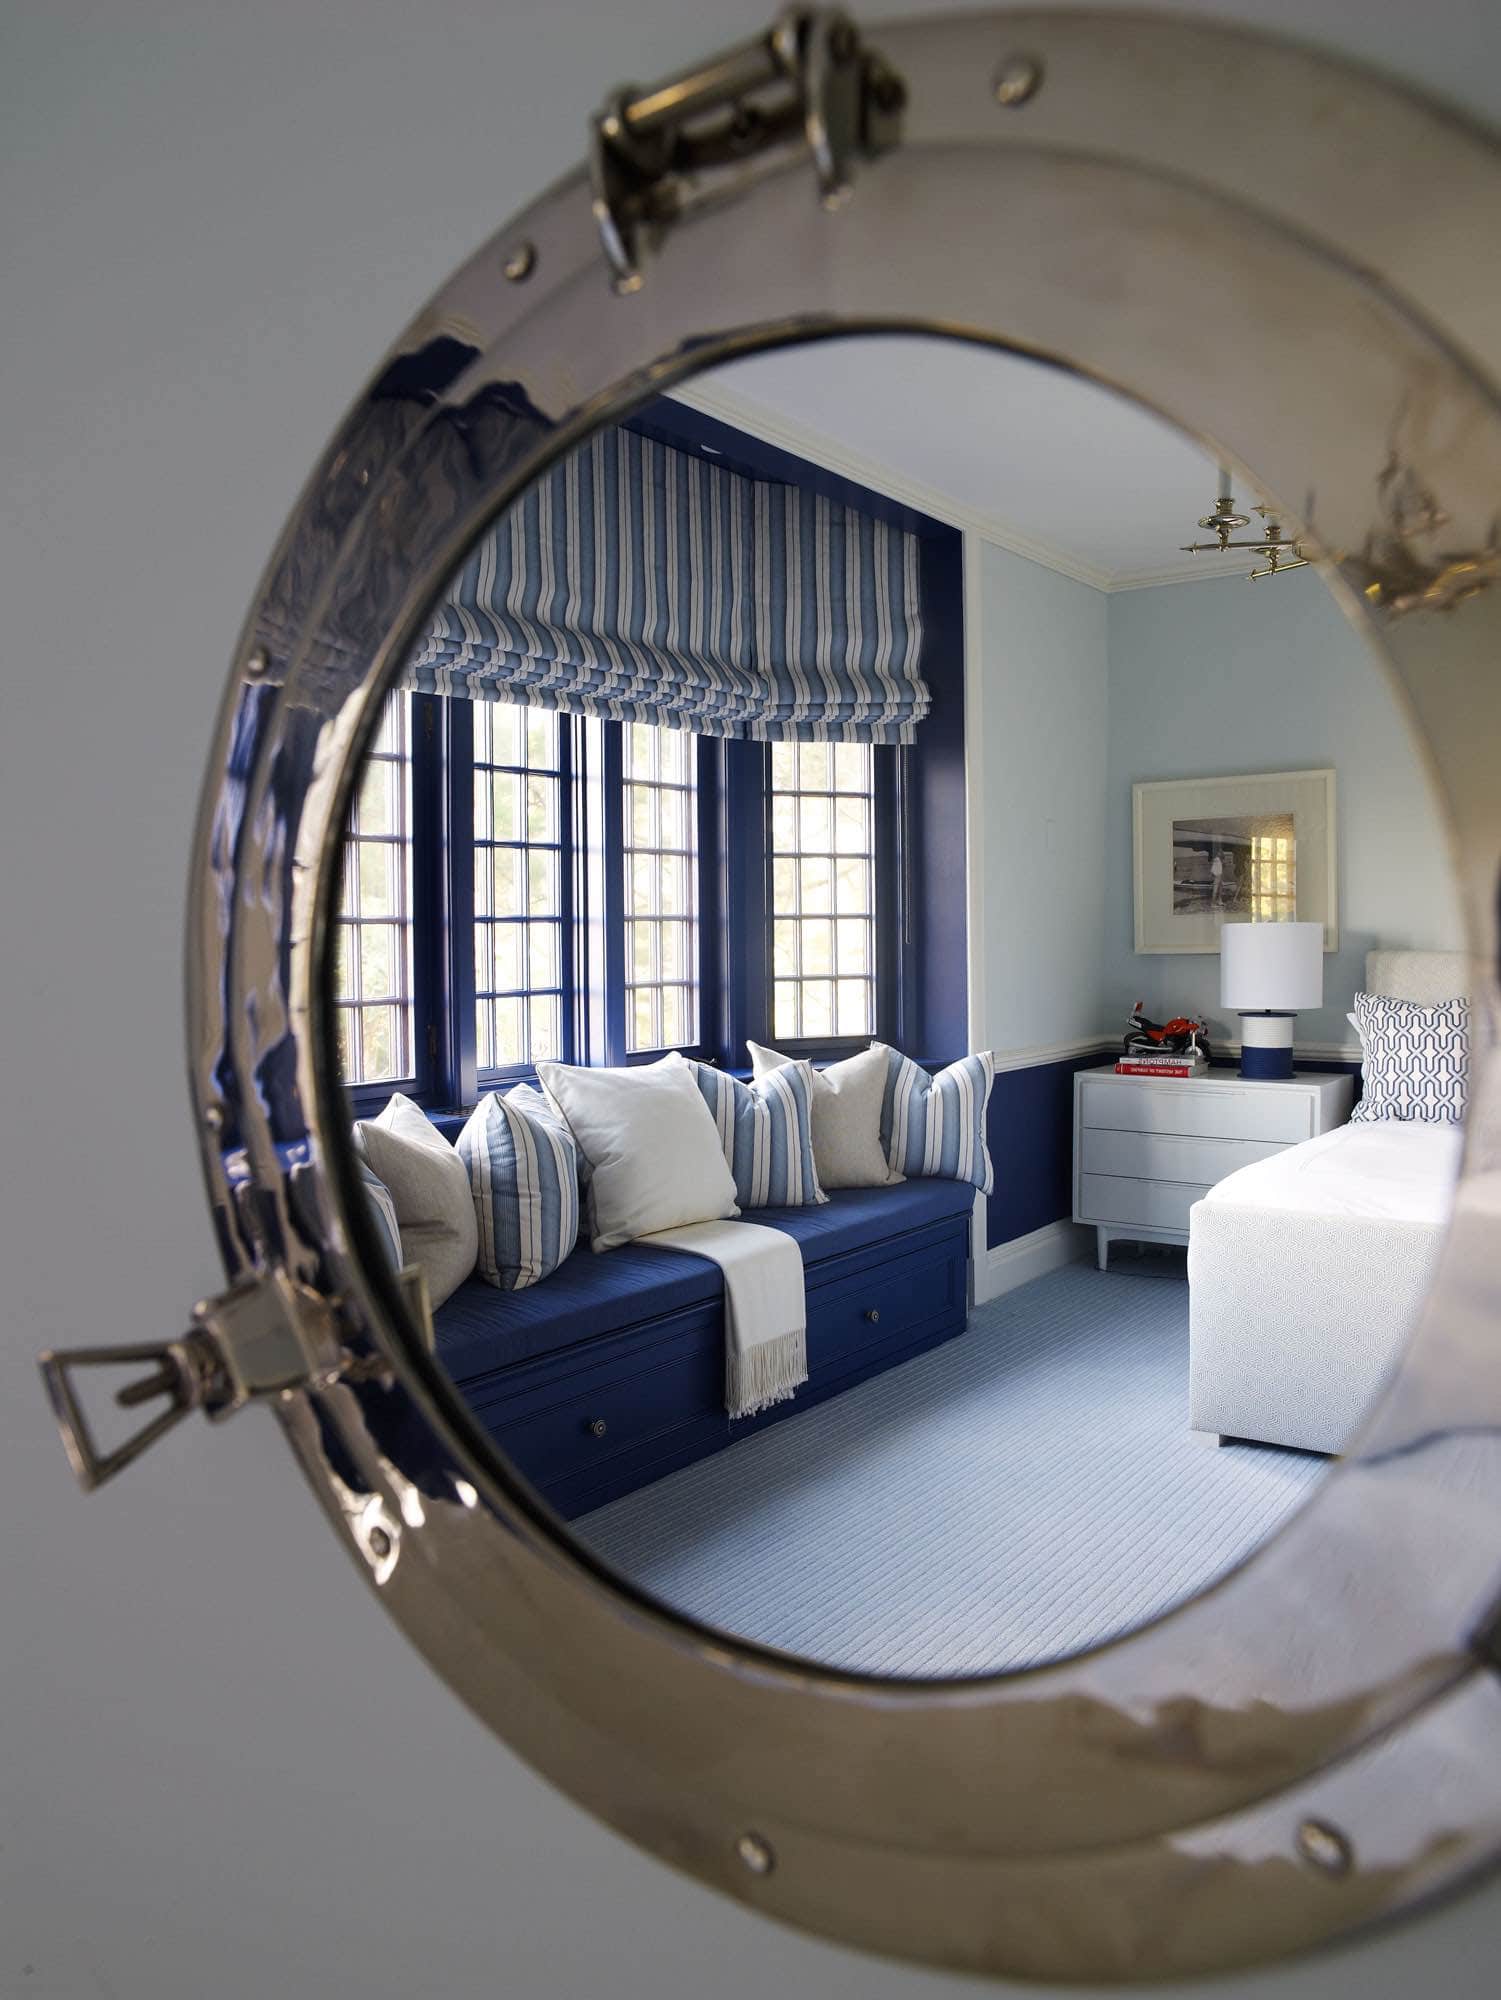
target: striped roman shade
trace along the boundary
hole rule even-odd
[[[612,428],[592,439],[534,487],[483,536],[453,579],[407,669],[406,684],[424,692],[520,702],[615,720],[653,723],[713,736],[774,740],[909,741],[931,702],[921,671],[918,539],[840,502],[800,488],[755,480],[630,432]]]
[[[910,1178],[943,1178],[971,1183],[987,1195],[993,1189],[993,1171],[986,1138],[986,1111],[994,1077],[994,1059],[988,1052],[964,1057],[933,1076],[901,1052],[888,1048],[889,1067],[881,1119],[881,1136],[891,1168]]]

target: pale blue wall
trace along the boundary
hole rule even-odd
[[[1107,599],[1100,591],[971,536],[965,560],[979,567],[968,589],[971,655],[980,662],[979,686],[969,682],[971,779],[978,793],[981,915],[974,947],[983,954],[983,1003],[978,1015],[975,1044],[1000,1051],[1066,1042],[1097,1033],[1106,883],[1100,859],[1106,844],[1107,776]]]
[[[1117,593],[1108,598],[1109,672],[1107,892],[1101,989],[1103,1019],[1112,1026],[1142,996],[1151,1012],[1203,1012],[1233,1033],[1218,1004],[1219,955],[1137,956],[1133,948],[1131,788],[1133,781],[1333,766],[1338,776],[1340,951],[1325,958],[1325,1008],[1299,1016],[1299,1042],[1349,1044],[1353,1037],[1344,1017],[1362,976],[1364,953],[1374,944],[1450,949],[1463,943],[1459,908],[1432,795],[1399,707],[1380,669],[1319,578],[1311,570],[1255,586],[1242,577]]]

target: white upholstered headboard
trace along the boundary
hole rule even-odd
[[[1466,954],[1457,952],[1405,950],[1372,950],[1366,957],[1366,990],[1377,995],[1431,1004],[1469,995],[1469,969]]]

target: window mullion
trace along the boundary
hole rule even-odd
[[[443,1093],[454,1105],[467,1106],[477,1098],[474,914],[474,704],[466,699],[445,698],[443,742],[442,906],[433,914],[441,920],[440,960],[443,975],[437,1023]]]

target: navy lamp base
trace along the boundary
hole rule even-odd
[[[1262,1012],[1240,1014],[1242,1051],[1239,1075],[1249,1080],[1289,1080],[1293,1074],[1293,1030],[1295,1014]]]

